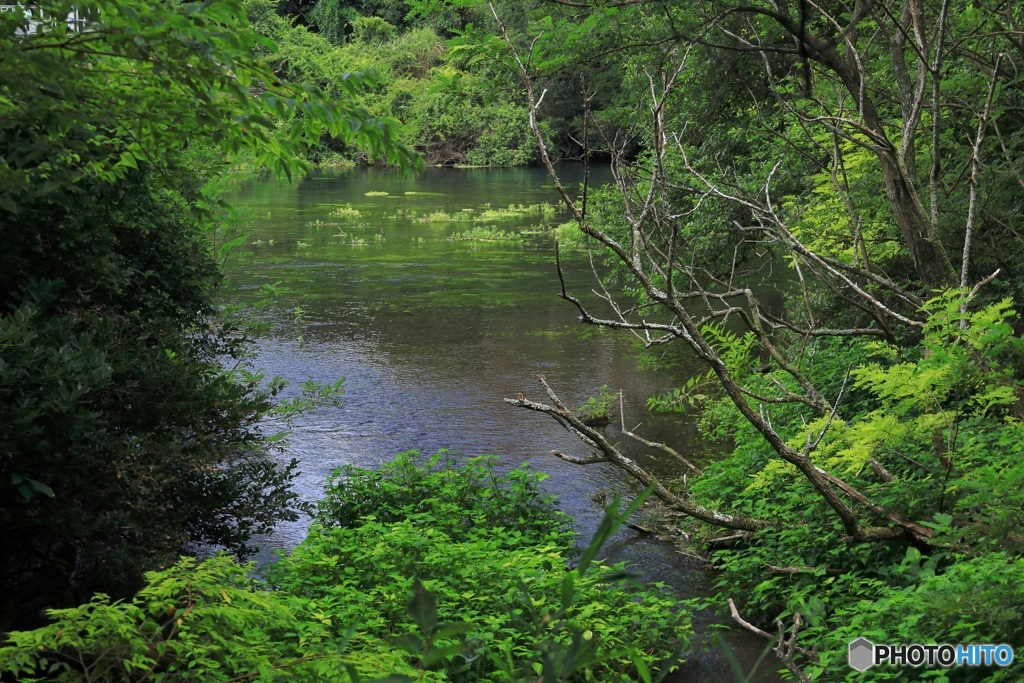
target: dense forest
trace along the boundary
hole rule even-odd
[[[490,461],[404,455],[378,470],[340,469],[315,507],[299,505],[267,420],[330,401],[341,386],[308,384],[302,398],[280,401],[284,384],[253,369],[251,315],[215,305],[223,258],[241,244],[237,214],[221,199],[231,174],[265,169],[291,177],[317,165],[543,165],[574,224],[558,237],[595,255],[596,297],[567,287],[560,261],[552,285],[583,323],[634,335],[665,364],[685,353],[702,361],[702,371],[647,404],[652,411],[693,414],[723,455],[693,464],[669,444],[647,443],[679,461],[679,477],[658,479],[629,457],[609,432],[562,400],[549,382],[508,404],[548,415],[577,435],[587,456],[559,455],[576,464],[609,463],[650,491],[669,525],[718,572],[714,607],[773,647],[786,676],[799,680],[1018,680],[1024,665],[851,669],[850,642],[1024,645],[1024,349],[1020,336],[1024,299],[1024,7],[1011,1],[695,2],[536,0],[489,4],[471,0],[263,0],[145,3],[128,0],[85,0],[0,12],[0,218],[2,225],[0,340],[0,531],[5,560],[0,571],[0,671],[18,680],[551,680],[655,680],[687,656],[690,606],[622,581],[622,569],[595,562],[600,543],[636,509],[613,503],[595,541],[579,551],[564,518],[528,468],[498,475]],[[306,512],[314,519],[308,538],[257,581],[244,566],[255,535]],[[613,183],[580,189],[561,185],[558,162],[611,165]],[[782,306],[758,298],[767,284],[783,296]]]

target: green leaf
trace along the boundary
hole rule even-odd
[[[408,605],[408,612],[411,617],[424,633],[431,633],[438,624],[436,601],[431,593],[427,591],[418,578],[414,582],[412,588],[413,595]]]

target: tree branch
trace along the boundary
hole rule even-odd
[[[585,464],[606,461],[621,469],[646,487],[653,487],[653,493],[669,508],[718,527],[749,531],[756,531],[769,527],[770,522],[727,514],[692,503],[673,494],[656,479],[623,454],[599,432],[585,423],[565,407],[543,376],[538,375],[538,379],[554,405],[543,404],[525,399],[504,399],[505,403],[550,415],[600,453],[583,458],[576,458],[554,451],[557,456],[570,462]]]

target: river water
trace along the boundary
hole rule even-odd
[[[643,354],[632,335],[580,325],[575,308],[559,298],[551,229],[565,218],[547,174],[538,169],[436,169],[414,174],[375,169],[317,173],[294,181],[267,179],[249,181],[228,199],[249,213],[248,254],[230,261],[227,301],[252,304],[264,284],[289,288],[260,314],[269,324],[259,340],[259,366],[269,375],[295,381],[345,379],[342,407],[323,407],[294,421],[285,456],[300,460],[299,495],[315,501],[329,472],[344,464],[373,467],[410,448],[430,454],[444,447],[465,455],[496,455],[503,470],[527,461],[551,477],[544,483],[576,521],[580,537],[586,542],[603,515],[594,493],[633,495],[641,488],[609,464],[573,465],[549,455],[552,449],[583,456],[584,445],[545,415],[509,406],[501,400],[518,394],[548,402],[535,377],[542,373],[568,406],[579,407],[603,385],[623,392],[627,426],[652,439],[665,441],[698,463],[713,451],[700,441],[692,420],[649,414],[644,399],[685,381],[698,367],[682,353],[669,360]],[[611,561],[625,560],[646,579],[665,582],[685,598],[708,594],[714,576],[666,543],[622,530],[606,545],[603,555]],[[694,653],[678,680],[703,681],[733,680],[720,650],[708,646]],[[563,256],[569,289],[592,303],[594,282],[587,257],[581,252]],[[309,520],[281,525],[262,545],[258,561],[265,562],[302,541]],[[676,471],[674,463],[630,442],[621,444],[628,455],[664,477]],[[765,643],[733,632],[726,641],[748,670]],[[485,226],[519,236],[515,242],[452,239]],[[568,186],[582,181],[582,168],[569,166],[559,170]],[[703,614],[697,629],[703,633],[715,617]],[[618,407],[608,433],[615,439]]]

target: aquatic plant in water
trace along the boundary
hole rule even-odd
[[[553,218],[555,214],[555,207],[549,203],[527,205],[519,204],[511,204],[507,207],[501,208],[492,208],[488,202],[480,208],[479,212],[472,208],[464,208],[455,213],[438,210],[414,219],[420,222],[440,223],[445,222],[464,222],[468,221],[481,222],[512,220],[538,214],[545,220]]]
[[[555,206],[549,203],[542,203],[529,205],[518,204],[511,204],[507,207],[494,209],[486,208],[474,219],[479,221],[508,220],[539,213],[545,219],[550,219],[554,217],[555,213]]]
[[[341,223],[335,222],[329,222],[316,219],[317,220],[307,222],[307,226],[319,229],[326,226],[330,227],[337,226],[341,225]]]
[[[445,239],[450,242],[461,241],[490,242],[508,242],[523,243],[523,237],[514,232],[501,230],[492,225],[490,226],[478,226],[466,231],[455,233]]]
[[[583,422],[589,426],[605,426],[609,424],[610,420],[610,409],[618,395],[617,392],[611,391],[608,385],[602,385],[598,396],[589,398],[578,411]]]
[[[352,207],[350,203],[345,205],[338,207],[330,212],[331,217],[332,216],[349,219],[355,219],[360,217],[360,211]]]
[[[465,222],[474,219],[467,214],[463,213],[450,214],[444,211],[435,211],[417,218],[418,222],[438,223],[453,222]]]

